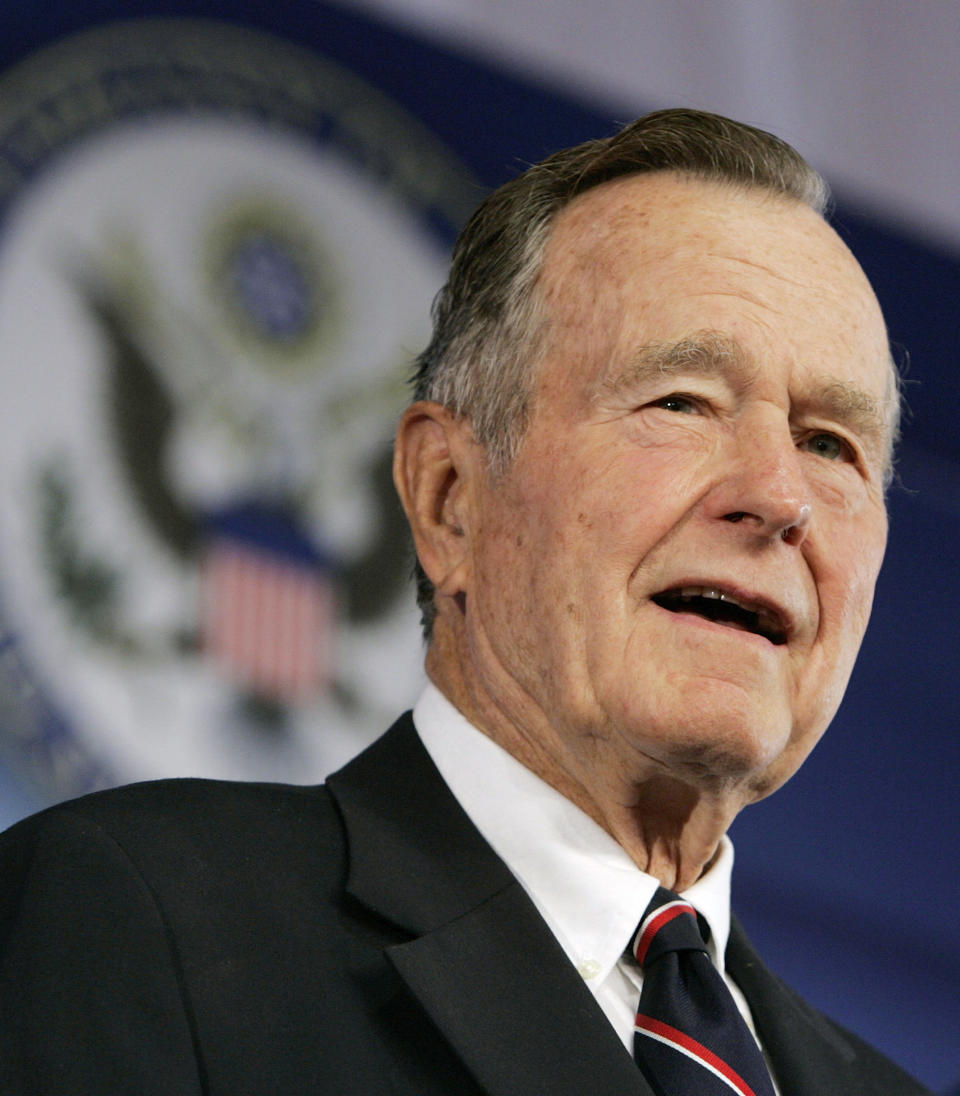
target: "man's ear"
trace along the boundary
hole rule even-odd
[[[440,595],[452,596],[464,591],[470,563],[469,536],[470,477],[478,459],[478,447],[468,423],[438,403],[422,401],[410,406],[401,418],[396,435],[393,467],[395,484],[412,531],[419,562]]]

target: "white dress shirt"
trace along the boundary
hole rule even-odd
[[[660,882],[639,869],[615,840],[580,809],[481,732],[474,728],[434,685],[428,684],[412,712],[417,732],[440,773],[473,823],[522,885],[623,1042],[632,1053],[634,1020],[643,976],[639,965],[625,953],[642,915]],[[730,925],[730,885],[734,847],[725,836],[713,865],[683,894],[708,922],[711,934],[708,949],[752,1031],[753,1021],[742,993],[725,973],[724,956]]]

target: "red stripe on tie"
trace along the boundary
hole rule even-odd
[[[683,914],[692,914],[696,919],[696,912],[692,905],[685,902],[672,902],[661,907],[652,914],[642,927],[636,943],[635,954],[638,961],[642,966],[651,943],[663,926],[670,921]]]
[[[679,1030],[652,1017],[638,1014],[635,1021],[635,1028],[646,1034],[656,1037],[690,1056],[705,1068],[709,1068],[717,1073],[737,1092],[744,1096],[756,1096],[754,1091],[741,1076],[724,1061],[706,1047]]]

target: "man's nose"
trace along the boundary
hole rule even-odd
[[[715,491],[710,503],[712,516],[733,523],[742,523],[761,539],[781,538],[789,544],[797,546],[806,539],[813,513],[812,497],[802,459],[788,426],[768,427],[736,440],[728,469]]]

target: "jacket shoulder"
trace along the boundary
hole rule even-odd
[[[232,886],[261,886],[265,869],[287,876],[310,871],[317,881],[343,877],[344,838],[339,815],[325,787],[246,783],[195,779],[177,779],[134,784],[92,794],[48,808],[14,825],[0,837],[0,869],[14,892],[17,882],[55,872],[93,847],[110,848],[112,857],[129,865],[152,889],[169,880],[185,887],[200,880],[206,893],[218,879],[232,879]]]
[[[847,1096],[933,1096],[928,1090],[878,1050],[814,1007],[768,968],[757,953],[738,920],[733,917],[727,951],[727,968],[747,998],[758,1032],[779,1077],[789,1078],[795,1092],[842,1092]]]

